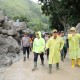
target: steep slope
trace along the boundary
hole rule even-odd
[[[41,18],[42,16],[39,5],[36,5],[38,4],[31,2],[33,1],[27,0],[0,0],[0,9],[5,11],[5,14],[10,17],[19,16],[27,16],[29,19],[32,18],[30,19],[35,18]]]

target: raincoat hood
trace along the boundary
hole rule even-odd
[[[40,38],[42,38],[41,33],[40,31],[36,32],[38,33]]]
[[[37,35],[37,33],[40,38],[39,39],[37,38],[34,39],[33,46],[33,52],[35,52],[41,54],[43,51],[44,53],[45,41],[42,37],[41,34],[41,32],[40,31],[36,32],[36,36]]]

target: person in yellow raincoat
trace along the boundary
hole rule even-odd
[[[41,60],[41,64],[44,65],[44,52],[43,54],[45,46],[45,41],[41,36],[41,32],[40,31],[36,33],[36,37],[33,42],[33,47],[34,59],[34,69],[33,67],[32,71],[35,71],[37,67],[37,63],[38,55],[40,55]]]
[[[48,62],[49,66],[49,73],[53,72],[52,71],[52,64],[55,63],[56,64],[56,68],[58,71],[59,67],[59,64],[61,57],[60,51],[63,49],[64,43],[63,39],[59,36],[58,35],[57,30],[53,30],[53,34],[52,32],[53,35],[52,36],[48,41],[46,45],[46,49],[49,48],[49,58]]]
[[[75,32],[77,31],[76,30],[73,26],[70,30],[70,34],[68,34],[69,46],[68,53],[69,51],[70,58],[72,61],[72,68],[74,68],[75,64],[76,60],[77,61],[77,65],[80,66],[80,43],[79,42],[80,38],[80,34]]]

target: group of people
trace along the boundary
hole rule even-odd
[[[76,30],[73,26],[70,30],[70,33],[66,36],[64,36],[64,32],[62,30],[61,33],[62,34],[58,35],[58,31],[56,30],[57,29],[53,30],[52,35],[48,37],[46,35],[45,38],[43,38],[40,31],[39,31],[35,33],[36,37],[34,39],[32,43],[32,51],[34,54],[34,68],[31,70],[34,71],[37,69],[37,63],[38,57],[40,54],[41,64],[44,65],[44,55],[45,51],[47,52],[47,56],[49,67],[49,73],[53,72],[52,71],[52,64],[54,64],[55,62],[57,71],[59,68],[59,64],[60,60],[64,61],[65,56],[66,58],[66,53],[69,53],[72,64],[72,68],[74,68],[76,63],[80,68],[80,44],[79,42],[80,38],[80,34],[76,32]],[[27,51],[27,57],[29,60],[29,56],[30,50],[29,51],[30,45],[30,38],[29,38],[27,33],[26,32],[22,38],[21,43],[23,51],[24,59],[25,62],[26,58],[26,49]]]

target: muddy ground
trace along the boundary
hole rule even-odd
[[[45,55],[45,66],[42,66],[40,60],[39,56],[38,59],[38,69],[36,71],[32,72],[33,64],[33,55],[31,52],[30,57],[30,59],[27,59],[26,62],[23,62],[23,57],[21,54],[20,60],[16,62],[10,66],[5,68],[0,68],[0,80],[80,80],[80,68],[76,66],[77,67],[73,68],[71,66],[70,58],[69,60],[68,55],[64,62],[61,61],[60,64],[60,68],[61,69],[57,70],[56,71],[55,64],[53,64],[52,74],[49,74],[48,71],[48,63],[46,62],[48,62]],[[21,53],[22,55],[22,52]]]

